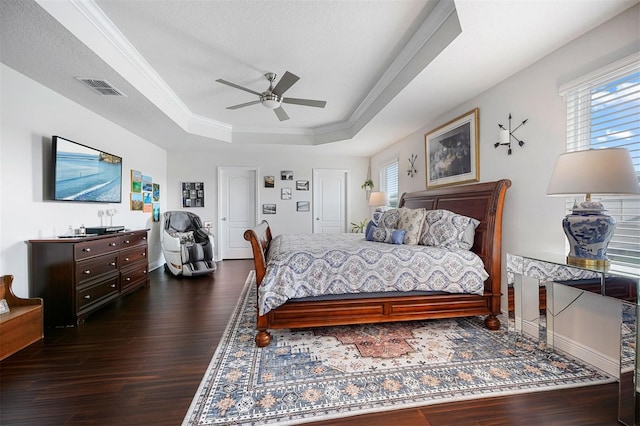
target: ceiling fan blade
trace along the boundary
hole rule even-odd
[[[324,108],[326,104],[326,101],[306,99],[302,99],[285,97],[282,101],[284,103],[315,107],[320,108]]]
[[[252,90],[227,81],[222,79],[217,79],[216,82],[230,86],[247,92],[260,96],[261,94],[258,92]]]
[[[289,117],[282,107],[281,106],[275,109],[274,110],[274,111],[280,121],[284,121],[289,119]]]
[[[288,71],[286,71],[273,90],[273,92],[279,96],[281,96],[291,87],[299,80],[299,77],[293,74]]]
[[[257,101],[253,101],[245,103],[227,107],[226,109],[233,110],[260,103],[260,100],[255,100]]]

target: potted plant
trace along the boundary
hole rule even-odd
[[[361,187],[362,189],[371,191],[374,187],[374,184],[372,180],[371,179],[367,179],[363,184]]]

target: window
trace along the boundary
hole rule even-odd
[[[640,176],[640,55],[634,55],[571,83],[561,89],[561,94],[565,97],[567,104],[567,151],[616,147],[623,147],[629,150],[636,172]],[[620,197],[608,196],[599,198],[609,213],[617,222],[615,234],[611,241],[607,252],[610,259],[633,267],[640,265],[640,197]],[[574,200],[569,200],[569,209]]]
[[[389,201],[389,206],[394,208],[398,207],[399,198],[398,189],[398,171],[399,167],[397,158],[392,161],[381,166],[379,172],[380,190],[387,193]]]

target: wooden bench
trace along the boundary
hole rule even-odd
[[[43,338],[43,302],[41,298],[19,298],[13,292],[11,287],[13,280],[13,275],[0,276],[0,299],[6,300],[10,310],[8,313],[0,314],[0,361],[35,342]]]

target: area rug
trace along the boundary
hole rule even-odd
[[[266,348],[255,347],[256,294],[254,274],[250,273],[236,310],[229,323],[184,420],[183,425],[236,425],[295,424],[389,410],[486,397],[591,385],[612,382],[613,378],[589,366],[561,354],[541,351],[531,342],[521,341],[522,348],[514,353],[507,344],[506,330],[490,331],[484,327],[482,318],[452,319],[296,330],[272,330],[272,343]]]

